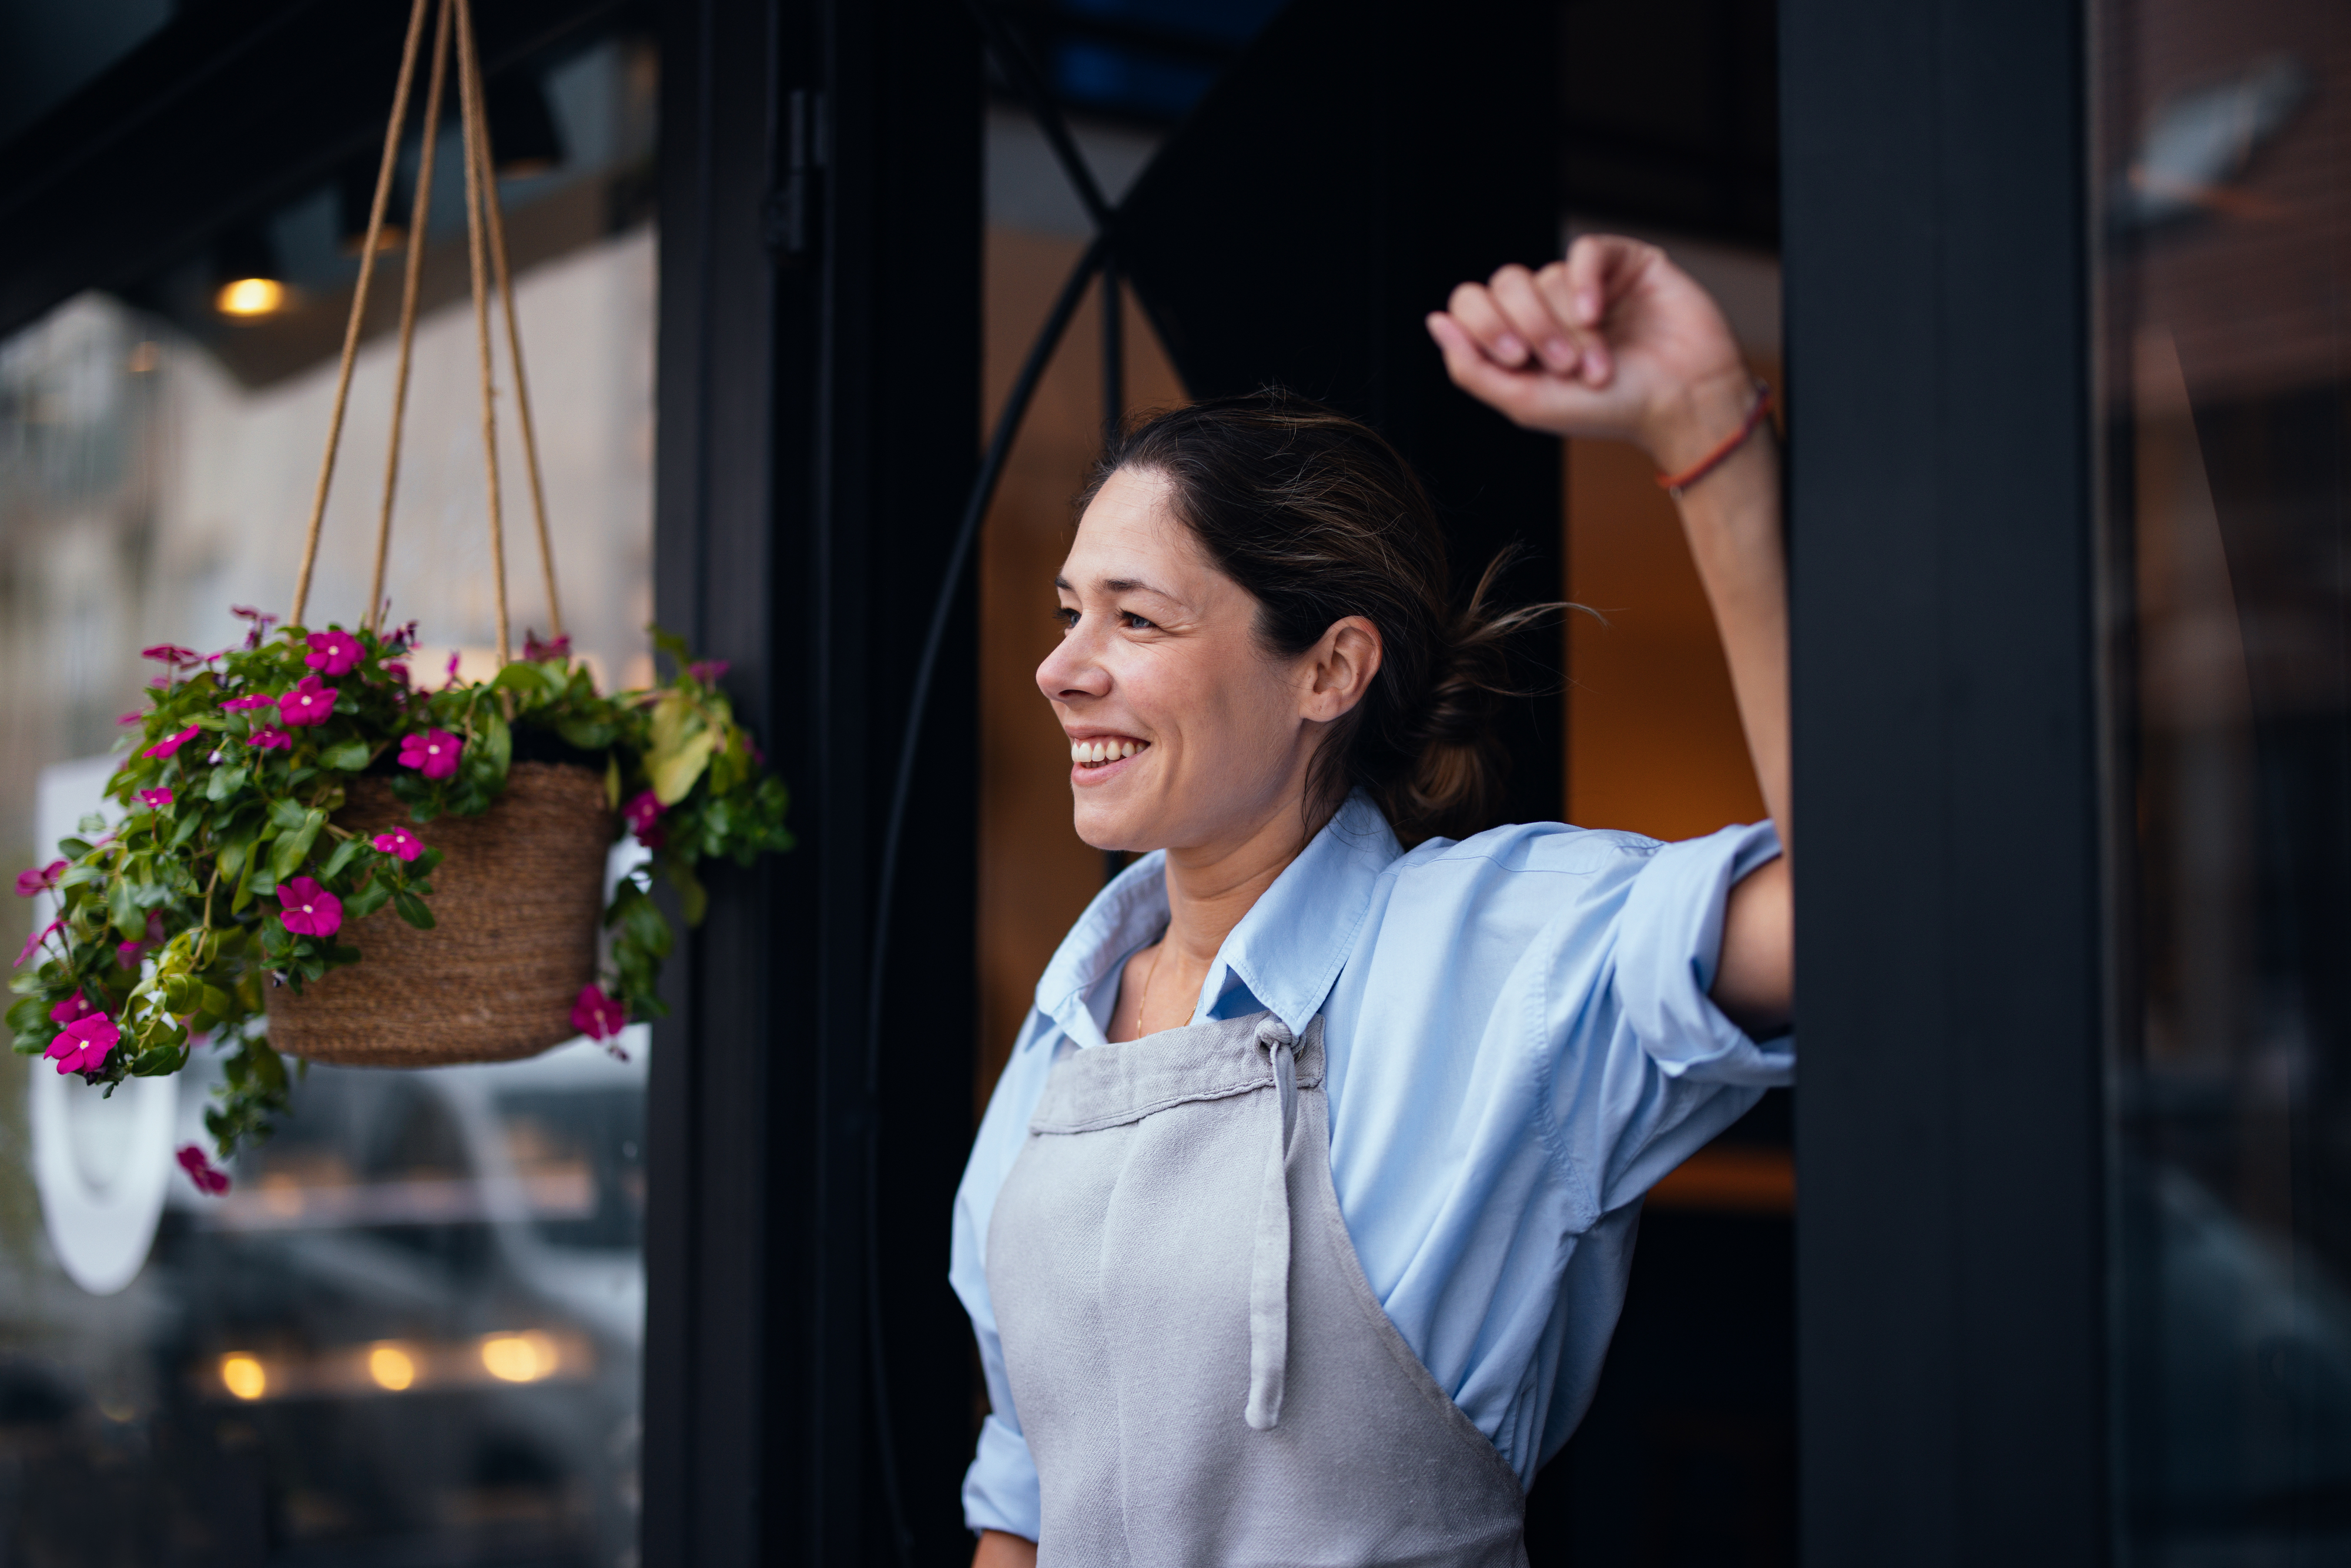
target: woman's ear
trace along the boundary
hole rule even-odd
[[[1305,681],[1301,716],[1310,720],[1327,723],[1343,716],[1364,699],[1382,664],[1384,646],[1377,627],[1365,617],[1350,615],[1334,622],[1305,657]]]

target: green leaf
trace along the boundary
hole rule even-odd
[[[394,910],[404,922],[415,928],[428,930],[434,927],[436,921],[425,904],[413,894],[403,891],[393,894]]]
[[[298,832],[305,824],[309,810],[298,800],[280,797],[270,802],[270,823],[281,832]]]
[[[688,794],[708,763],[716,737],[712,731],[705,730],[684,740],[676,749],[650,759],[648,770],[655,797],[664,806],[674,806]]]
[[[367,845],[367,840],[356,834],[340,842],[327,862],[320,873],[323,878],[331,879],[342,871]]]
[[[359,772],[368,766],[371,758],[371,748],[366,740],[354,737],[320,751],[319,761],[323,768],[347,772]]]
[[[272,852],[271,870],[274,880],[281,883],[291,875],[306,856],[326,820],[326,812],[313,808],[303,811],[298,828],[278,839]]]
[[[20,1034],[35,1029],[46,1019],[51,1005],[41,996],[26,996],[11,1006],[5,1015],[5,1022],[12,1030]]]
[[[483,741],[486,755],[491,759],[496,779],[504,781],[511,767],[512,741],[510,729],[503,716],[493,706],[485,714]]]
[[[226,800],[245,788],[249,779],[248,769],[242,766],[229,766],[214,770],[207,782],[204,795],[210,801],[218,802]]]
[[[365,886],[343,899],[343,914],[347,921],[355,922],[373,914],[391,900],[393,889],[388,878],[380,874],[371,879]]]
[[[104,833],[108,826],[108,821],[104,815],[93,812],[79,819],[78,825],[78,833],[86,838],[94,838]]]
[[[608,810],[618,810],[621,801],[622,786],[618,757],[616,753],[609,758],[604,781]]]
[[[143,936],[145,925],[144,911],[135,902],[135,888],[127,877],[117,875],[107,889],[106,903],[109,918],[114,929],[126,938],[135,938]]]

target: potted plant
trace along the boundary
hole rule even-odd
[[[650,893],[655,876],[674,884],[689,923],[704,913],[697,863],[721,854],[743,863],[790,846],[785,787],[771,775],[716,683],[724,666],[694,663],[677,639],[655,632],[676,671],[652,689],[603,695],[562,643],[532,641],[489,682],[422,683],[408,664],[415,630],[272,629],[268,616],[240,609],[254,625],[242,646],[205,655],[166,644],[146,652],[165,667],[108,793],[125,811],[110,829],[93,817],[48,865],[19,875],[18,893],[55,892],[58,913],[20,953],[8,1019],[16,1048],[99,1085],[182,1071],[203,1042],[225,1053],[225,1082],[205,1120],[221,1157],[265,1136],[287,1103],[285,1058],[413,1065],[526,1055],[580,1032],[609,1042],[630,1019],[661,1013],[654,985],[673,933]],[[632,832],[649,854],[602,900],[607,846]],[[199,1186],[225,1185],[199,1149],[182,1153]]]

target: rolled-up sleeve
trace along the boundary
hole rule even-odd
[[[991,1405],[961,1492],[966,1523],[973,1531],[994,1529],[1036,1540],[1041,1510],[1038,1473],[1014,1405],[986,1273],[985,1243],[997,1194],[1019,1153],[1053,1057],[1043,1039],[1057,1032],[1050,1020],[1033,1013],[990,1100],[956,1197],[951,1238],[950,1283],[970,1317]]]
[[[1662,844],[1632,883],[1617,924],[1614,948],[1615,991],[1625,1023],[1659,1071],[1675,1079],[1758,1088],[1783,1086],[1792,1082],[1794,1062],[1792,1036],[1757,1042],[1719,1009],[1709,996],[1718,966],[1729,890],[1740,880],[1782,852],[1771,822],[1728,828],[1703,838]]]

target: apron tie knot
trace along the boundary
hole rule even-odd
[[[1285,1389],[1289,1313],[1288,1292],[1290,1256],[1290,1221],[1286,1167],[1295,1125],[1297,1096],[1295,1036],[1279,1018],[1270,1015],[1256,1025],[1256,1042],[1269,1054],[1276,1092],[1270,1103],[1270,1135],[1254,1240],[1249,1301],[1250,1331],[1249,1382],[1244,1419],[1251,1429],[1267,1430],[1278,1426]]]

